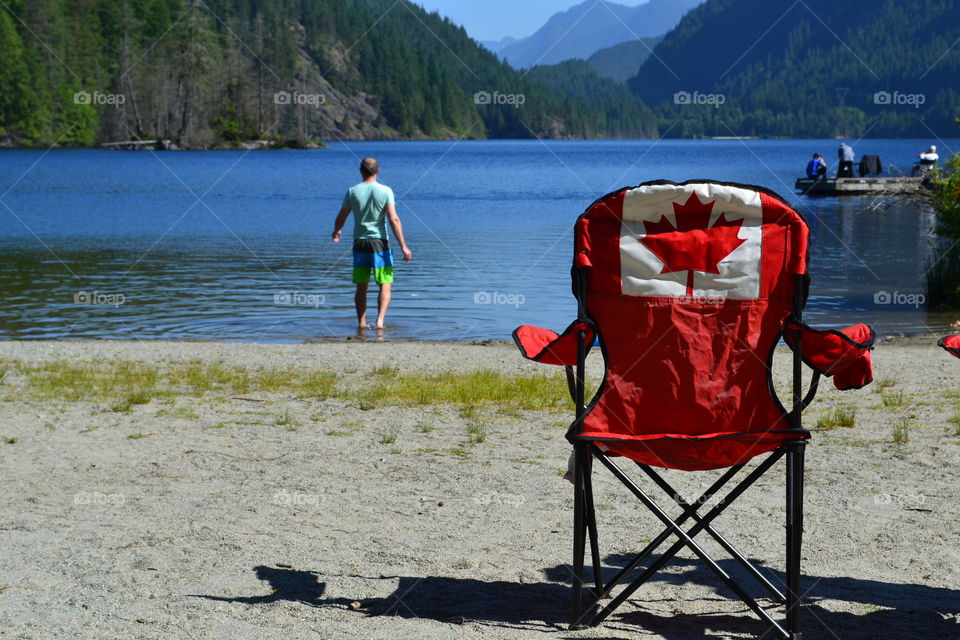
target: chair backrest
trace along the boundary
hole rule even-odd
[[[785,439],[802,437],[787,419],[787,413],[772,389],[771,360],[787,319],[803,305],[807,266],[808,227],[802,218],[778,196],[762,188],[700,180],[680,184],[658,181],[614,192],[596,201],[578,220],[576,228],[574,276],[586,275],[585,289],[579,296],[589,319],[596,325],[606,364],[605,381],[571,435],[593,440],[620,454],[656,466],[692,469],[723,467],[777,447]]]

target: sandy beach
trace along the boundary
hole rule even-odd
[[[572,415],[561,396],[557,405],[526,408],[517,398],[500,405],[455,385],[474,371],[495,371],[508,382],[558,371],[523,361],[509,343],[339,343],[276,345],[105,341],[101,342],[0,342],[0,464],[4,489],[0,501],[0,636],[14,638],[235,639],[258,638],[663,638],[756,638],[768,630],[685,551],[598,629],[567,631],[573,490],[561,477],[570,448],[563,435]],[[827,382],[806,416],[814,435],[808,447],[804,552],[804,639],[960,638],[960,364],[928,339],[882,342],[873,354],[877,382],[862,390],[839,393]],[[776,582],[782,581],[782,465],[726,512],[716,524]],[[661,529],[605,471],[596,470],[602,559],[610,576]],[[453,401],[435,403],[396,384],[415,376],[432,376]],[[714,473],[670,473],[683,492],[706,487]],[[784,351],[776,358],[778,375],[785,375],[789,359]],[[590,358],[593,377],[600,371],[599,352]]]

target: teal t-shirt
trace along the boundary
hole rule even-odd
[[[350,209],[354,215],[354,240],[365,239],[387,239],[386,223],[387,223],[386,209],[388,205],[395,204],[394,194],[391,188],[377,182],[362,182],[348,189],[343,201],[342,207]]]

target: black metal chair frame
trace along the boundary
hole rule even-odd
[[[701,515],[697,508],[706,504],[746,466],[745,462],[729,468],[696,501],[688,502],[656,471],[646,464],[636,463],[639,469],[684,510],[674,520],[609,457],[593,443],[576,440],[577,429],[587,410],[585,403],[585,370],[587,332],[581,329],[578,334],[576,367],[566,367],[569,386],[576,408],[576,420],[567,435],[574,447],[575,462],[573,591],[571,629],[598,626],[683,548],[687,547],[707,565],[720,579],[783,640],[800,640],[800,583],[803,522],[804,458],[806,441],[802,439],[788,441],[772,452],[705,514]],[[784,456],[786,464],[786,590],[781,591],[711,525],[720,514]],[[593,459],[598,460],[667,527],[605,585],[602,578],[592,482]],[[785,624],[779,623],[726,572],[693,538],[705,531],[761,584],[776,602],[786,606]],[[802,380],[801,335],[797,330],[794,343],[792,369],[792,410],[785,415],[790,428],[803,433],[802,412],[816,395],[820,374],[814,371],[807,394],[803,395]],[[672,535],[679,539],[607,604],[600,609],[603,600]],[[574,272],[579,322],[591,324],[586,308],[586,269],[579,269]],[[584,556],[589,538],[595,586],[591,590],[594,600],[585,609],[583,599]],[[796,275],[794,280],[793,319],[800,324],[805,301],[807,275]],[[693,519],[694,525],[686,530],[681,526]]]

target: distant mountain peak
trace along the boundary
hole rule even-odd
[[[597,51],[624,42],[644,38],[661,36],[672,29],[687,11],[699,4],[704,0],[650,0],[638,6],[629,6],[606,0],[586,0],[581,3],[555,14],[534,34],[502,47],[497,52],[515,68],[524,68],[540,64],[553,64],[570,59],[587,59]]]

